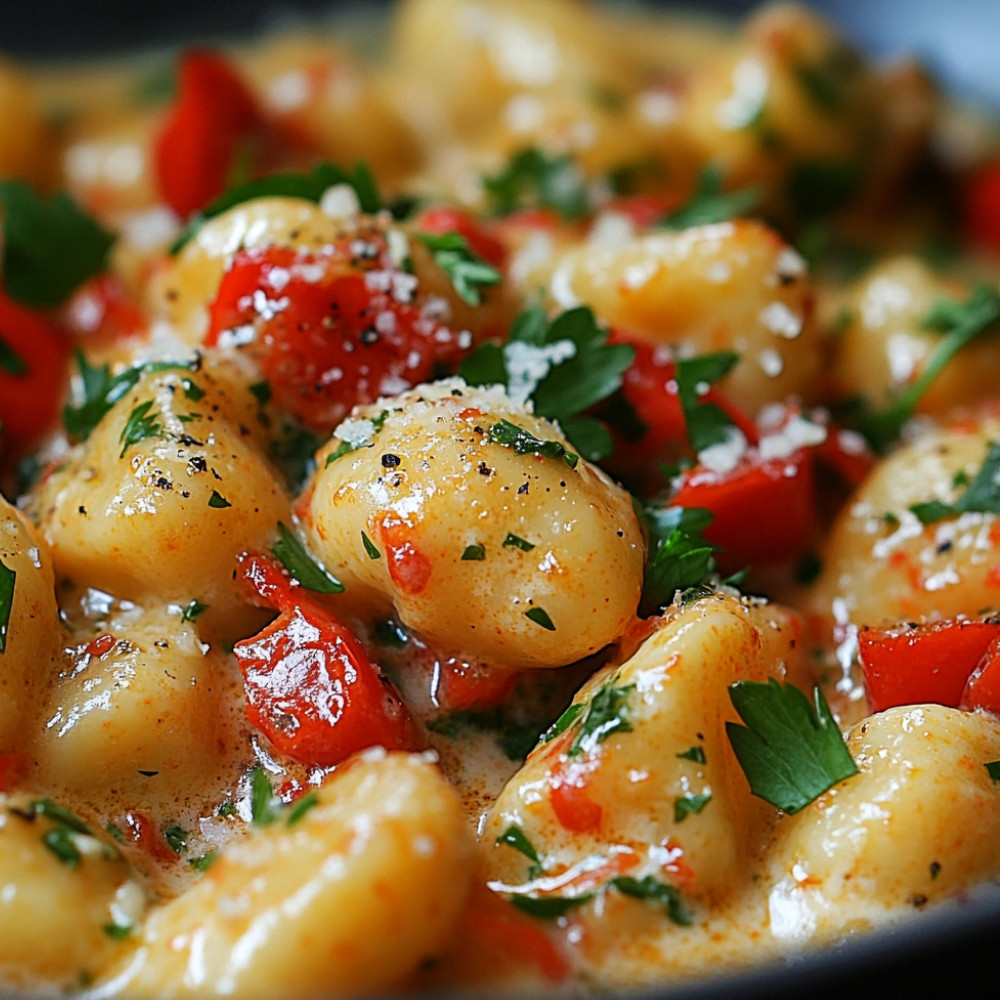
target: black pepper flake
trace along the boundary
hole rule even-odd
[[[78,508],[79,515],[80,514],[86,516],[87,512],[85,506],[81,505]]]
[[[953,547],[953,540],[944,540],[936,549],[936,554],[941,555],[950,551]]]
[[[189,459],[187,464],[189,473],[194,474],[206,472],[208,468],[206,459],[202,456],[194,456]]]
[[[529,490],[529,482],[526,481],[518,488],[517,493],[519,495],[526,495]]]
[[[158,489],[166,491],[172,490],[172,482],[167,478],[163,476],[159,476],[154,480],[154,484]]]
[[[368,327],[360,333],[358,338],[360,343],[365,346],[369,346],[378,342],[380,338],[377,330],[373,327]]]
[[[159,775],[159,771],[153,770],[148,770],[138,769],[138,773],[146,777],[151,777]]]
[[[386,453],[381,456],[381,464],[385,469],[396,468],[401,464],[401,458],[394,454],[390,453]]]
[[[493,475],[494,470],[489,467],[485,461],[481,461],[479,464],[478,469],[479,474],[487,477]]]

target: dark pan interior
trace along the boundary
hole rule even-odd
[[[788,965],[766,967],[745,975],[687,985],[675,984],[635,996],[656,1000],[767,1000],[896,995],[912,1000],[996,995],[1000,968],[1000,895],[970,903],[955,911],[928,914],[898,928],[857,939],[833,951],[805,956]],[[132,52],[140,48],[251,34],[273,24],[312,17],[320,9],[390,8],[385,0],[336,4],[326,0],[118,0],[32,0],[26,3],[6,1],[0,28],[0,51],[19,58],[65,58]],[[867,51],[880,58],[907,53],[919,55],[945,85],[963,97],[1000,109],[1000,0],[816,0],[810,5],[822,10]],[[695,0],[679,6],[736,15],[757,5],[736,0]]]

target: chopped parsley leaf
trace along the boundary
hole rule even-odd
[[[15,352],[13,348],[0,337],[0,370],[12,376],[20,376],[25,374],[29,371],[29,367],[25,361]]]
[[[461,557],[461,561],[483,561],[486,557],[485,547],[479,543],[473,543],[466,546]]]
[[[29,810],[32,815],[43,816],[64,828],[80,834],[87,835],[91,834],[90,828],[79,816],[50,799],[36,799],[29,802]]]
[[[527,915],[542,919],[556,919],[577,908],[595,897],[595,893],[589,892],[574,896],[533,896],[525,894],[514,894],[507,897],[509,902],[517,909]]]
[[[183,622],[193,622],[209,607],[196,599],[192,599],[189,603],[183,610],[181,620]]]
[[[225,509],[232,506],[232,504],[216,490],[213,490],[212,494],[208,502],[209,507],[217,509]]]
[[[556,627],[547,612],[542,608],[536,606],[525,612],[525,616],[536,624],[549,631],[555,631]]]
[[[716,403],[702,403],[699,398],[709,386],[731,372],[739,360],[739,355],[733,352],[719,352],[679,360],[676,365],[676,376],[678,397],[685,420],[688,437],[692,447],[696,453],[726,441],[730,430],[734,426],[731,418]]]
[[[119,458],[123,458],[129,447],[145,440],[162,436],[164,428],[155,415],[148,414],[154,404],[154,400],[148,400],[133,407],[119,438],[122,448]]]
[[[511,325],[507,344],[484,343],[460,363],[458,374],[471,385],[501,384],[511,390],[511,380],[522,370],[524,352],[536,349],[539,361],[545,359],[546,371],[532,384],[521,387],[532,402],[535,414],[559,423],[564,434],[586,459],[597,462],[612,451],[612,438],[603,423],[593,417],[584,415],[584,411],[610,397],[621,388],[624,373],[635,358],[635,349],[629,344],[608,344],[609,332],[598,324],[592,310],[583,306],[564,311],[549,322],[543,308],[535,306],[520,313]],[[563,347],[562,361],[545,356],[558,345]]]
[[[679,825],[688,815],[700,813],[711,800],[711,794],[698,795],[692,794],[686,794],[674,800],[674,822]]]
[[[203,855],[189,858],[188,863],[195,871],[204,872],[217,860],[217,852],[213,849]]]
[[[610,880],[609,885],[626,895],[639,899],[658,903],[663,906],[672,922],[681,926],[689,926],[693,921],[681,904],[681,897],[677,888],[659,881],[650,874],[639,880],[629,876],[619,876]]]
[[[513,449],[517,455],[534,454],[563,460],[570,469],[575,468],[579,460],[579,456],[569,451],[559,442],[552,440],[544,441],[536,437],[526,430],[505,419],[488,428],[487,440]]]
[[[538,734],[543,724],[512,715],[501,706],[488,709],[455,710],[430,719],[426,723],[427,729],[452,740],[464,730],[474,730],[490,733],[495,739],[496,744],[509,760],[522,762],[538,741]]]
[[[218,806],[217,815],[221,817],[227,817],[236,814],[236,808],[235,803],[231,800],[225,800]]]
[[[765,682],[739,681],[729,687],[730,698],[745,726],[730,722],[726,723],[727,734],[753,794],[788,813],[798,812],[838,782],[857,774],[857,769],[820,688],[814,688],[813,703],[793,684],[782,684],[772,678]]]
[[[102,925],[102,929],[107,936],[115,940],[125,940],[131,935],[134,929],[133,925],[129,924],[121,924],[109,922]]]
[[[105,826],[105,831],[114,839],[119,842],[124,842],[124,834],[116,825],[109,821]]]
[[[15,300],[32,307],[51,307],[62,303],[82,284],[105,268],[114,237],[83,211],[67,193],[61,191],[48,200],[39,195],[25,182],[18,180],[0,181],[0,205],[3,209],[2,236],[3,251],[0,266],[4,290]]]
[[[563,733],[583,712],[586,706],[584,702],[573,702],[565,709],[555,721],[550,728],[543,733],[540,738],[540,742],[548,742]]]
[[[714,558],[715,546],[705,540],[702,533],[714,517],[710,511],[700,508],[669,507],[663,508],[650,505],[643,509],[650,536],[649,556],[643,585],[642,608],[649,612],[670,605],[677,592],[685,592],[694,587],[698,587],[715,574],[716,566]]]
[[[502,276],[498,270],[484,261],[472,250],[466,237],[456,231],[441,234],[417,233],[415,238],[431,250],[434,260],[447,276],[459,297],[467,304],[474,307],[480,305],[482,300],[481,286],[496,285],[502,281]]]
[[[615,676],[599,688],[591,697],[587,704],[576,735],[567,752],[570,757],[576,756],[583,752],[589,752],[616,732],[623,733],[632,731],[632,709],[629,703],[631,692],[635,690],[635,685],[616,686],[619,677]]]
[[[257,400],[260,406],[264,406],[270,401],[272,392],[270,384],[266,379],[249,385],[248,389]]]
[[[380,552],[364,531],[362,531],[361,534],[363,546],[370,560],[374,560],[378,559],[382,556]]]
[[[250,773],[250,793],[251,823],[255,826],[261,827],[273,823],[278,817],[281,805],[279,800],[275,796],[271,783],[262,767],[258,766],[254,767]]]
[[[6,648],[7,633],[13,605],[16,577],[16,572],[8,567],[0,559],[0,652],[4,652]]]
[[[319,800],[316,792],[310,792],[297,799],[288,809],[285,822],[287,827],[294,826],[313,808],[318,804]]]
[[[512,533],[508,533],[502,544],[502,547],[513,547],[525,552],[531,552],[536,546],[517,536]]]
[[[992,442],[982,466],[965,491],[955,502],[950,504],[935,500],[912,505],[908,508],[925,525],[966,512],[976,512],[1000,514],[1000,442]]]
[[[496,838],[495,844],[506,844],[523,855],[536,864],[540,864],[540,860],[536,850],[520,826],[513,824],[508,826],[506,830]]]
[[[1000,760],[988,762],[984,765],[991,780],[995,782],[1000,782]]]
[[[196,383],[191,379],[186,377],[181,379],[184,390],[184,394],[187,399],[197,402],[204,397],[204,390]],[[189,420],[196,416],[200,416],[200,414],[193,414],[188,417]]]
[[[344,588],[331,574],[311,557],[294,533],[283,523],[279,521],[278,528],[279,537],[272,547],[272,552],[294,579],[304,588],[318,593],[335,594],[343,592]]]
[[[187,845],[187,840],[188,836],[187,831],[176,825],[164,829],[163,833],[164,839],[172,851],[177,854],[182,854]]]
[[[964,346],[987,331],[995,328],[1000,316],[1000,292],[986,285],[980,285],[962,302],[945,299],[937,301],[923,318],[922,326],[926,329],[935,330],[943,335],[928,355],[917,378],[883,412],[868,415],[861,421],[860,430],[877,450],[883,450],[912,415],[921,398],[943,369]]]
[[[728,192],[723,191],[721,170],[714,166],[708,166],[702,171],[691,199],[683,206],[662,220],[661,225],[669,230],[681,230],[697,226],[721,223],[746,214],[754,208],[760,198],[758,192],[751,188]]]
[[[591,202],[585,176],[572,156],[567,154],[551,156],[532,146],[515,152],[504,169],[495,174],[482,176],[482,183],[492,215],[505,215],[524,208],[550,208],[567,219],[579,219],[591,210]]]
[[[77,867],[82,862],[82,855],[75,842],[73,830],[60,826],[49,830],[42,836],[42,844],[56,856],[60,862],[71,868]]]
[[[700,764],[706,764],[706,758],[704,750],[701,746],[693,745],[687,750],[675,755],[677,758],[690,760]]]

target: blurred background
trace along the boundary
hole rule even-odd
[[[254,33],[273,25],[313,19],[330,10],[347,13],[389,7],[388,0],[338,2],[334,0],[163,0],[151,3],[139,0],[34,0],[16,3],[6,0],[0,21],[0,49],[10,54],[36,58],[69,57],[126,51],[136,48]],[[966,97],[986,101],[1000,107],[1000,74],[997,70],[1000,41],[1000,0],[818,0],[810,5],[825,12],[865,49],[880,57],[908,53],[919,54],[948,87]],[[743,0],[690,0],[686,3],[659,4],[737,16],[757,5]]]

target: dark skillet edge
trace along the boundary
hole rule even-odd
[[[809,950],[787,960],[768,963],[747,971],[673,983],[628,993],[631,1000],[789,1000],[796,998],[843,1000],[847,991],[862,990],[865,996],[891,992],[915,1000],[990,995],[1000,978],[1000,894],[993,893],[960,905],[928,910],[896,925],[860,935],[821,951]],[[35,0],[3,12],[6,20],[0,48],[12,58],[44,59],[126,55],[149,47],[170,48],[187,43],[246,38],[275,25],[309,22],[324,11],[389,10],[392,0],[294,0],[290,3],[272,0],[181,0],[149,4],[131,0],[108,0],[92,5],[79,0]],[[947,8],[937,0],[815,0],[810,5],[826,12],[847,34],[878,57],[912,51],[926,61],[945,86],[954,87],[959,94],[1000,108],[1000,75],[994,70],[987,78],[978,62],[962,63],[961,49],[975,34],[988,36],[1000,47],[1000,4],[993,0],[959,0]],[[693,0],[650,5],[668,7],[697,6],[735,15],[759,5],[742,0]],[[901,48],[892,42],[892,27],[902,18],[906,31]],[[38,998],[42,995],[1,992],[0,999]],[[934,18],[941,22],[942,32],[934,30]],[[455,998],[472,996],[457,990]]]

